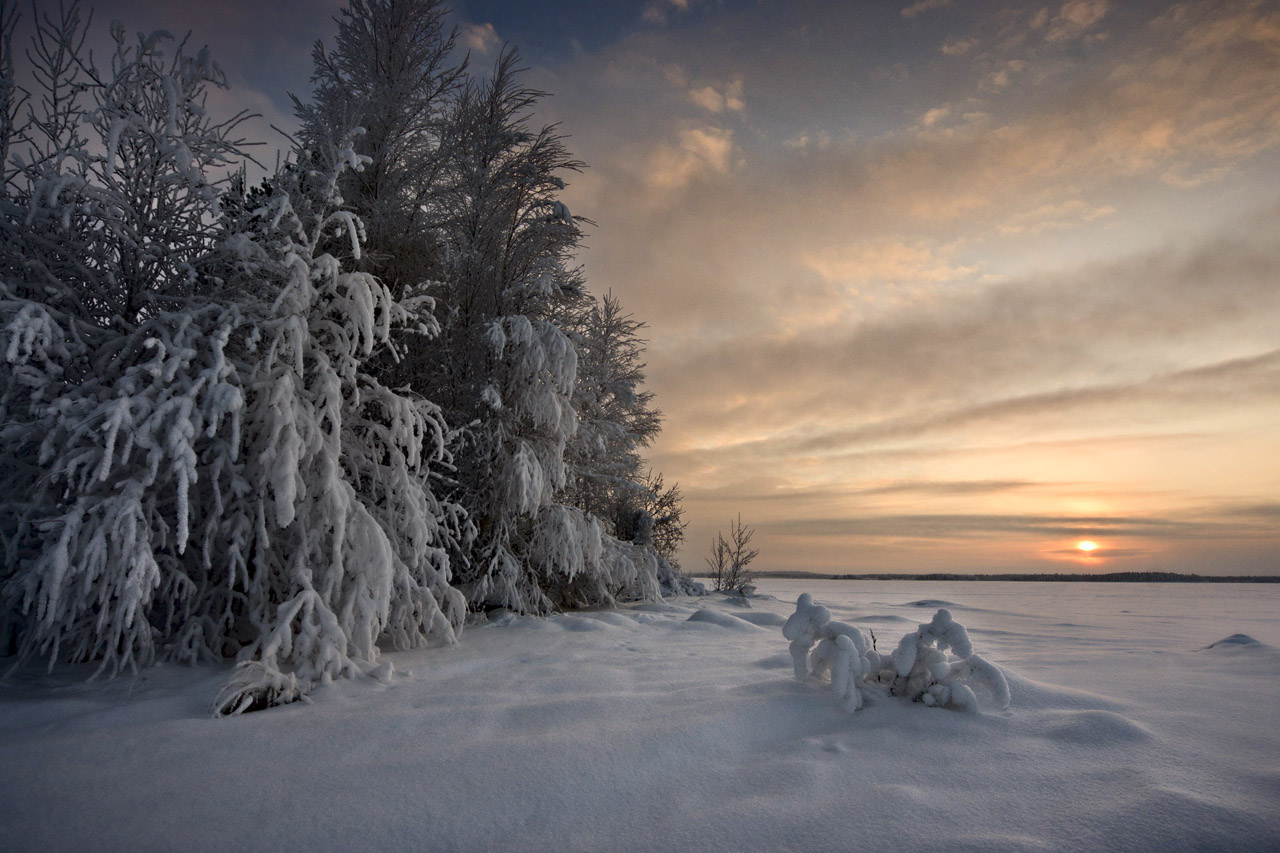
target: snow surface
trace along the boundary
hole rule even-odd
[[[136,679],[84,682],[92,667],[21,671],[0,687],[0,850],[420,849],[425,850],[1280,850],[1280,586],[764,581],[747,609],[716,596],[535,619],[507,615],[465,630],[458,646],[386,654],[397,670],[389,681],[339,681],[315,691],[314,701],[225,719],[209,719],[207,706],[228,668],[158,666]],[[966,626],[975,650],[1005,673],[1012,691],[1011,707],[1001,713],[980,692],[978,715],[924,707],[870,689],[856,714],[839,708],[826,684],[797,682],[781,626],[802,591],[890,651],[936,607],[945,606]]]

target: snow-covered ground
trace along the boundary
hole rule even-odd
[[[1042,850],[1276,850],[1280,841],[1280,585],[1039,584],[766,581],[747,609],[717,597],[468,627],[459,646],[387,655],[398,671],[389,683],[343,682],[321,688],[313,702],[215,721],[206,709],[227,668],[157,667],[135,679],[85,683],[86,669],[23,670],[0,687],[0,849],[27,850]],[[968,629],[975,651],[1002,668],[1012,688],[1012,706],[973,715],[910,704],[869,689],[867,707],[853,715],[841,710],[827,687],[795,681],[781,624],[805,590],[840,619],[874,631],[882,651],[945,605]],[[1259,641],[1213,644],[1238,633]]]

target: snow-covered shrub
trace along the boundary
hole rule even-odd
[[[707,595],[707,590],[704,584],[685,575],[675,568],[663,557],[659,556],[657,576],[660,591],[662,595],[676,595],[700,597]]]
[[[798,598],[796,610],[783,625],[783,636],[789,640],[796,678],[803,680],[830,676],[833,692],[846,710],[855,711],[862,706],[861,688],[868,673],[881,662],[878,654],[871,648],[862,632],[854,626],[833,620],[827,608],[814,604],[810,594],[804,593]]]
[[[921,624],[917,631],[905,635],[890,657],[891,666],[883,666],[877,674],[879,681],[890,684],[892,693],[932,706],[949,707],[971,711],[977,711],[977,698],[967,682],[971,680],[984,686],[990,691],[999,707],[1008,707],[1010,697],[1007,682],[1000,670],[974,653],[965,628],[954,620],[949,610],[939,609],[929,623]]]
[[[979,705],[970,683],[981,685],[988,690],[999,707],[1006,708],[1010,701],[1008,683],[999,669],[974,653],[965,628],[945,609],[940,609],[929,622],[904,636],[893,653],[884,656],[868,643],[860,628],[830,619],[830,612],[806,593],[799,596],[795,611],[783,625],[783,635],[789,642],[797,680],[829,678],[836,697],[847,710],[856,711],[863,705],[863,688],[878,684],[891,694],[933,706],[976,711]]]

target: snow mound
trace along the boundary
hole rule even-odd
[[[564,630],[576,632],[583,632],[607,630],[615,627],[597,619],[575,616],[554,617],[551,621],[558,624]]]
[[[598,611],[600,612],[578,613],[583,618],[594,620],[611,626],[623,628],[634,628],[637,623],[635,619],[616,611]]]
[[[632,606],[628,609],[635,611],[668,614],[684,614],[689,612],[689,608],[679,606],[664,602],[648,602]]]
[[[1072,710],[1046,713],[1040,733],[1047,738],[1062,742],[1098,747],[1110,747],[1149,742],[1154,736],[1148,729],[1121,714],[1103,710]]]
[[[1242,633],[1239,633],[1228,636],[1211,644],[1205,648],[1211,649],[1220,647],[1247,646],[1262,645],[1259,641],[1248,635]]]
[[[746,613],[736,616],[736,617],[761,627],[780,627],[784,625],[786,620],[782,615],[776,613],[765,611]]]
[[[705,623],[732,630],[743,631],[759,631],[758,627],[745,620],[734,615],[705,608],[701,608],[693,613],[686,622]]]
[[[1096,693],[1069,687],[1047,684],[1024,677],[1013,672],[1004,672],[1012,694],[1016,695],[1018,700],[1017,705],[1020,710],[1049,710],[1072,709],[1121,711],[1124,706],[1109,697]]]

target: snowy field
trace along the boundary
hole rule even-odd
[[[717,597],[468,627],[458,647],[386,655],[398,670],[389,683],[341,682],[318,690],[314,702],[215,721],[206,708],[227,669],[160,666],[138,678],[85,684],[83,668],[18,673],[0,687],[0,848],[8,850],[1124,850],[1277,850],[1280,842],[1280,585],[1083,584],[765,581],[747,609]],[[846,714],[823,685],[796,682],[780,625],[805,590],[840,619],[874,631],[883,650],[945,605],[968,630],[975,650],[1004,671],[1012,691],[1011,707],[968,714],[908,703],[869,688],[864,710]],[[689,618],[700,606],[727,615]],[[1240,633],[1258,641],[1213,644]]]

